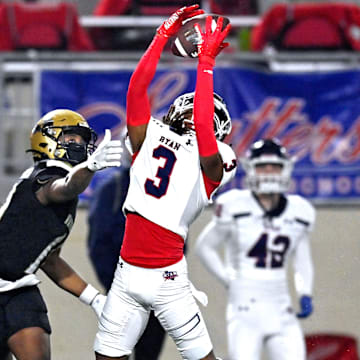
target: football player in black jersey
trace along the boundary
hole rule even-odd
[[[106,130],[104,139],[96,149],[95,143],[97,136],[80,114],[71,110],[59,109],[50,112],[40,119],[33,129],[30,137],[34,166],[26,170],[12,189],[0,210],[0,360],[9,360],[12,353],[19,360],[50,360],[50,343],[49,336],[51,332],[46,306],[37,285],[40,281],[35,274],[39,267],[61,288],[78,297],[83,302],[91,306],[99,318],[105,301],[105,296],[83,280],[66,262],[60,255],[61,246],[68,236],[75,219],[78,195],[85,190],[93,176],[94,172],[107,167],[120,166],[122,148],[119,140],[111,140],[110,130]]]

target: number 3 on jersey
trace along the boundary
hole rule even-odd
[[[277,236],[272,242],[272,244],[277,246],[280,248],[277,250],[273,250],[268,248],[269,238],[268,234],[264,233],[260,237],[253,247],[249,251],[247,255],[250,257],[256,258],[255,266],[257,267],[264,268],[268,267],[273,268],[278,268],[283,267],[285,255],[289,247],[290,243],[290,239],[285,236]]]
[[[160,180],[157,186],[153,180],[148,178],[145,182],[145,189],[146,193],[159,199],[166,194],[168,187],[170,179],[171,174],[174,166],[177,159],[174,153],[170,150],[161,145],[159,147],[155,148],[153,152],[153,156],[156,160],[161,158],[165,159],[165,163],[163,167],[159,166],[157,172],[156,177]]]

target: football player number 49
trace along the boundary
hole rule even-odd
[[[165,163],[163,167],[158,167],[156,177],[161,180],[156,186],[154,180],[148,178],[145,182],[145,189],[146,193],[157,198],[160,198],[166,194],[168,188],[170,177],[177,159],[174,153],[170,150],[161,145],[153,150],[153,157],[156,159],[165,158]]]
[[[273,268],[279,268],[283,266],[284,262],[285,255],[289,247],[290,243],[290,239],[285,236],[277,236],[272,242],[273,244],[278,246],[280,248],[277,250],[273,250],[268,248],[269,237],[267,233],[263,233],[253,247],[249,251],[247,255],[250,257],[256,258],[255,266],[257,267],[264,268],[268,267]]]

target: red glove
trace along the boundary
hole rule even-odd
[[[229,23],[223,31],[222,29],[223,22],[223,18],[219,16],[215,30],[213,33],[211,29],[212,21],[212,17],[208,16],[206,19],[205,33],[202,33],[200,26],[197,24],[194,25],[197,31],[201,34],[202,42],[198,44],[198,53],[199,63],[207,63],[213,66],[215,65],[215,59],[218,54],[225,48],[230,44],[222,42],[226,37],[231,29],[231,25]]]
[[[168,38],[176,34],[182,25],[182,22],[187,19],[204,13],[204,11],[200,9],[198,4],[187,7],[183,7],[174,12],[157,30],[157,34]]]

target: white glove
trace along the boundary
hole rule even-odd
[[[196,299],[205,307],[207,306],[208,302],[208,298],[205,292],[197,290],[194,285],[190,281],[190,288],[191,292],[195,299]]]
[[[98,318],[99,319],[100,319],[102,312],[107,298],[105,295],[98,293],[90,305],[95,312]]]
[[[120,140],[111,140],[111,131],[108,129],[106,129],[104,138],[95,151],[92,155],[90,155],[86,163],[89,170],[94,172],[102,169],[108,167],[114,167],[122,165],[120,161],[123,150]]]
[[[102,311],[106,301],[106,296],[101,294],[100,293],[97,289],[95,289],[92,285],[88,284],[84,290],[82,292],[79,297],[80,301],[81,301],[87,305],[90,305],[95,312],[98,318],[100,318]]]

